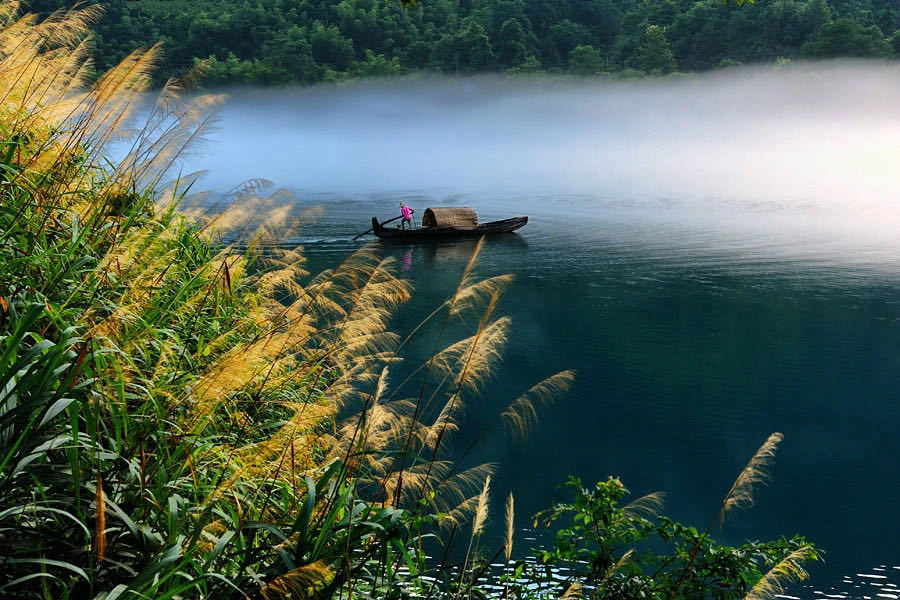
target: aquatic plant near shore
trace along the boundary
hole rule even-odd
[[[529,587],[539,597],[556,593],[566,597],[587,597],[599,599],[644,598],[659,600],[706,598],[761,600],[783,592],[785,583],[806,579],[803,562],[819,560],[819,551],[802,537],[766,542],[751,541],[733,548],[715,542],[709,534],[657,515],[662,507],[660,494],[650,494],[622,507],[619,503],[629,492],[618,479],[610,477],[589,490],[574,476],[567,482],[574,495],[572,503],[561,503],[535,516],[535,526],[541,523],[547,526],[565,517],[572,520],[557,531],[553,547],[537,552],[537,565],[520,561],[515,578],[508,578],[517,585]],[[774,449],[783,436],[777,432],[770,436],[740,473],[725,498],[722,506],[733,505],[737,497],[745,506],[752,503],[752,487],[765,478],[766,467],[774,457]],[[552,568],[566,566],[568,576],[561,581],[550,576]]]

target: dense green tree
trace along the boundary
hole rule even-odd
[[[104,15],[89,46],[99,71],[112,67],[135,49],[163,41],[166,50],[158,81],[186,72],[197,60],[211,57],[209,85],[239,81],[251,83],[313,82],[347,76],[381,75],[400,71],[392,66],[466,73],[510,69],[567,70],[576,46],[592,46],[594,55],[582,50],[574,71],[645,69],[665,71],[671,65],[664,51],[657,67],[648,68],[647,28],[656,25],[664,35],[677,68],[686,71],[712,69],[724,64],[774,63],[778,59],[900,56],[896,48],[897,0],[760,0],[755,3],[717,0],[420,0],[412,6],[391,0],[103,0]],[[44,14],[74,5],[77,0],[31,0],[30,8]]]
[[[570,52],[569,70],[574,74],[584,76],[594,75],[602,71],[604,66],[604,61],[599,52],[595,50],[593,46],[589,45],[579,45]]]
[[[832,11],[826,0],[808,0],[803,8],[802,14],[811,32],[815,31],[824,24],[832,20]]]
[[[618,32],[622,17],[622,12],[611,0],[570,0],[572,15],[572,20],[585,26],[592,36],[591,42],[599,48],[607,48],[612,45]]]
[[[516,73],[535,74],[541,72],[542,66],[535,56],[530,56],[518,66],[508,70],[512,73]]]
[[[354,56],[353,42],[343,37],[336,26],[325,27],[319,23],[313,31],[310,37],[311,53],[316,62],[330,66],[343,71],[348,68]]]
[[[306,30],[295,25],[284,31],[276,33],[271,40],[266,42],[262,49],[262,54],[267,57],[267,60],[279,65],[297,81],[312,82],[318,79],[320,70],[313,56],[310,38]]]
[[[801,50],[804,56],[815,58],[855,57],[867,57],[884,58],[893,54],[892,49],[879,28],[875,25],[865,26],[846,17],[822,26],[815,41],[804,44]]]
[[[570,52],[577,46],[589,43],[590,38],[590,34],[583,25],[575,23],[568,19],[565,19],[551,26],[549,30],[549,36],[561,60],[568,61]]]
[[[645,32],[644,40],[638,52],[640,66],[644,71],[655,73],[667,74],[672,72],[675,68],[676,64],[664,32],[658,25],[650,25]]]
[[[447,72],[465,73],[490,69],[495,63],[495,57],[488,37],[483,27],[478,23],[470,20],[462,29],[454,33],[445,34],[435,45],[432,51],[432,65],[441,70]]]
[[[423,40],[416,40],[409,45],[403,54],[402,61],[403,65],[408,68],[424,69],[428,67],[430,60],[431,44]]]
[[[495,39],[504,24],[511,19],[515,19],[524,30],[531,31],[531,24],[527,14],[527,7],[523,0],[498,0],[490,2],[485,2],[479,12],[482,14],[481,22],[492,39]]]
[[[494,43],[494,52],[500,65],[508,68],[521,65],[529,55],[526,36],[522,27],[517,19],[513,18],[503,23]]]
[[[376,55],[370,50],[366,50],[366,59],[363,61],[358,61],[353,63],[349,71],[350,75],[354,77],[386,77],[398,75],[404,72],[404,68],[400,64],[399,58],[395,57],[390,60],[386,59],[383,55]]]
[[[742,56],[733,56],[729,49],[729,41],[732,37],[729,31],[729,23],[733,10],[743,10],[730,5],[726,6],[716,0],[711,0],[696,3],[685,12],[678,15],[669,29],[669,38],[673,47],[673,53],[682,68],[688,70],[712,68],[725,58],[745,58]]]
[[[897,29],[894,11],[892,9],[889,5],[885,5],[882,10],[878,15],[877,20],[877,24],[885,37],[891,37],[896,30]]]
[[[760,37],[767,50],[774,54],[790,54],[792,48],[796,48],[808,41],[819,28],[823,24],[830,20],[830,10],[825,0],[811,0],[807,2],[799,2],[795,0],[776,0],[764,8],[758,19],[754,19],[751,27],[765,27]],[[759,58],[769,58],[767,55]]]

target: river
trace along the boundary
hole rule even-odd
[[[900,469],[900,104],[900,69],[878,65],[853,64],[724,73],[699,79],[625,83],[560,80],[433,79],[288,90],[235,90],[200,164],[212,167],[204,183],[221,191],[249,177],[266,177],[291,190],[299,207],[322,206],[325,213],[292,240],[303,245],[313,271],[331,266],[361,245],[349,238],[367,227],[371,216],[393,217],[400,199],[422,211],[428,206],[472,205],[482,220],[528,214],[531,222],[519,233],[487,242],[479,263],[479,274],[516,276],[497,309],[514,321],[502,363],[489,389],[468,415],[466,429],[477,430],[497,406],[560,369],[577,369],[577,381],[563,401],[541,413],[540,425],[524,444],[511,444],[498,433],[477,448],[479,458],[498,462],[493,521],[502,523],[500,499],[513,490],[522,526],[560,494],[557,487],[571,473],[589,482],[616,474],[636,494],[666,491],[666,515],[705,528],[741,467],[772,431],[784,433],[769,485],[759,490],[755,507],[732,518],[714,535],[728,543],[801,533],[825,550],[825,562],[812,567],[810,585],[791,592],[804,597],[900,598]],[[469,241],[436,245],[376,244],[417,288],[414,298],[397,316],[393,327],[404,334],[451,292],[473,247]]]

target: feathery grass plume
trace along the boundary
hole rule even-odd
[[[490,320],[499,298],[499,294],[494,294],[488,303],[483,315],[477,332],[466,354],[465,361],[455,377],[453,383],[456,389],[453,396],[458,396],[462,390],[466,388],[475,393],[487,379],[494,364],[502,358],[501,349],[501,344],[505,343],[509,322],[506,318],[506,327],[492,327],[499,322],[503,322],[503,317],[492,323]],[[489,332],[495,332],[499,335],[493,340]]]
[[[464,503],[473,492],[475,496],[480,498],[484,484],[496,472],[497,464],[488,462],[474,466],[457,473],[451,473],[452,465],[450,461],[434,461],[432,464],[431,479],[423,489],[434,492],[433,503],[438,510],[444,512],[457,501]],[[470,516],[476,515],[473,511]]]
[[[756,485],[767,482],[769,476],[767,468],[773,460],[777,445],[784,438],[780,432],[771,434],[750,460],[741,472],[731,487],[717,513],[702,536],[698,538],[690,553],[689,559],[680,574],[673,589],[669,593],[669,597],[675,597],[690,572],[702,544],[708,537],[711,530],[716,523],[723,523],[726,515],[730,510],[752,506],[753,502],[753,492]]]
[[[567,392],[574,381],[576,372],[572,370],[565,370],[549,377],[540,382],[509,404],[500,416],[509,435],[520,441],[525,439],[538,421],[538,408],[542,405],[552,405],[559,396]]]
[[[459,527],[469,521],[474,512],[477,505],[479,493],[464,500],[454,507],[441,511],[441,518],[439,524],[442,528],[448,528]]]
[[[463,580],[467,572],[467,568],[471,558],[473,546],[475,539],[483,533],[484,526],[486,522],[488,511],[489,491],[491,476],[486,476],[482,490],[478,497],[475,508],[472,531],[459,579],[456,596],[458,598],[463,586]]]
[[[260,588],[259,593],[264,600],[311,600],[323,597],[324,592],[334,578],[335,574],[322,560],[290,570]]]
[[[449,314],[458,316],[489,301],[494,296],[498,296],[504,292],[514,280],[514,276],[509,274],[493,276],[485,279],[477,279],[473,273],[467,273],[464,279],[464,284],[454,298]]]
[[[331,454],[336,459],[346,457],[351,464],[360,459],[376,472],[383,474],[383,468],[386,458],[383,454],[401,440],[408,425],[408,418],[406,414],[409,409],[409,403],[401,401],[383,403],[379,397],[371,402],[369,407],[343,420],[333,438]]]
[[[234,466],[234,473],[231,478],[220,486],[219,494],[230,489],[242,478],[273,479],[289,481],[290,472],[283,469],[287,456],[294,456],[294,469],[305,475],[319,466],[319,462],[316,458],[328,449],[327,441],[315,433],[318,425],[333,415],[333,407],[327,405],[299,404],[292,406],[281,402],[273,405],[272,409],[289,414],[287,420],[267,434],[262,440],[255,442],[249,440],[239,447],[230,449],[222,448]],[[236,425],[250,424],[238,421]]]
[[[440,353],[440,357],[434,360],[438,370],[447,372],[444,380],[437,385],[432,397],[436,397],[445,384],[454,384],[455,388],[448,396],[430,428],[424,444],[435,449],[440,445],[442,438],[458,430],[458,419],[465,409],[465,403],[461,397],[463,392],[477,392],[488,379],[494,367],[501,357],[502,348],[506,341],[511,325],[511,319],[502,317],[486,325],[482,322],[482,328],[474,335],[452,345]],[[428,401],[421,411],[427,415],[432,401]]]
[[[583,585],[579,582],[572,582],[566,589],[561,596],[561,600],[580,600],[583,596]]]
[[[474,270],[476,264],[484,245],[485,240],[484,236],[481,236],[475,246],[464,270],[461,278],[454,293],[451,297],[451,299],[448,313],[452,314],[455,305],[463,289],[470,280],[469,279]]]
[[[383,408],[380,403],[385,390],[389,371],[389,367],[385,365],[378,379],[370,403],[368,398],[365,402],[369,405],[358,417],[356,422],[360,424],[359,443],[360,448],[364,453],[374,429],[377,433],[386,432],[390,435],[394,433],[394,428],[400,424],[401,420],[396,418],[392,412]],[[355,431],[351,434],[348,445],[354,443],[357,435]],[[387,443],[379,440],[376,444],[383,445]]]
[[[168,178],[180,161],[188,157],[205,142],[206,134],[216,125],[219,110],[224,101],[225,96],[206,94],[184,98],[170,82],[159,96],[157,102],[150,108],[150,114],[144,127],[133,135],[134,140],[126,156],[120,164],[116,174],[126,181],[141,188],[155,189]],[[125,111],[119,119],[126,123],[131,114]]]
[[[385,452],[385,448],[380,450],[382,457],[379,462],[379,468],[374,469],[372,475],[376,475],[383,470],[380,485],[390,502],[400,506],[414,503],[431,491],[434,495],[430,503],[440,512],[454,512],[455,522],[460,523],[467,520],[465,512],[459,509],[468,504],[468,499],[471,492],[481,490],[483,482],[494,473],[496,465],[492,463],[484,463],[454,474],[450,474],[453,464],[449,461],[438,460],[418,463],[404,467],[401,487],[401,473],[394,462],[395,452]],[[400,437],[395,440],[398,444],[403,442],[404,438]],[[369,451],[379,450],[373,448]]]
[[[628,561],[635,551],[632,549],[628,549],[606,573],[601,581],[598,585],[599,590],[600,589],[604,588],[609,581]]]
[[[301,213],[297,210],[295,199],[289,191],[281,188],[264,197],[254,194],[268,186],[268,180],[250,180],[220,198],[215,208],[204,211],[194,211],[203,229],[206,239],[220,243],[234,243],[242,248],[262,250],[268,253],[277,242],[289,236],[302,220]],[[217,210],[218,206],[223,204],[225,208]]]
[[[473,536],[478,536],[482,534],[484,526],[486,522],[488,512],[489,490],[491,477],[489,475],[485,480],[483,488],[479,496],[474,518],[473,523]]]
[[[361,463],[373,471],[382,474],[384,456],[379,453],[400,440],[407,421],[403,412],[409,407],[402,402],[382,403],[382,397],[386,388],[389,367],[385,365],[376,383],[374,392],[363,399],[363,406],[360,412],[344,420],[331,442],[331,456],[335,459],[345,460],[349,467],[354,467]]]
[[[458,380],[467,365],[470,370],[468,382],[477,390],[477,384],[484,381],[490,374],[491,369],[502,356],[502,350],[511,328],[511,320],[507,317],[502,317],[494,321],[488,323],[476,334],[453,343],[434,354],[430,360],[433,365],[433,370],[446,377],[453,376],[451,380]],[[480,352],[474,352],[473,348],[480,346]]]
[[[642,519],[652,519],[658,516],[664,505],[665,492],[654,492],[636,499],[622,507],[624,516],[629,519],[639,518]]]
[[[439,351],[435,352],[429,360],[434,371],[444,377],[435,389],[439,389],[443,385],[451,385],[461,391],[478,392],[481,384],[489,378],[492,369],[502,357],[502,351],[511,328],[511,320],[505,316],[491,321],[492,312],[495,306],[496,298],[482,313],[477,331],[473,335],[453,343]]]
[[[785,590],[784,586],[785,582],[802,582],[809,576],[803,566],[803,562],[817,559],[817,554],[811,546],[807,545],[794,550],[777,563],[757,582],[746,596],[744,600],[771,600],[784,594]]]
[[[385,366],[382,370],[377,382],[372,398],[372,405],[374,406],[378,404],[382,397],[386,388],[389,371],[389,367]]]
[[[507,500],[505,514],[506,536],[505,535],[504,551],[507,562],[511,561],[511,556],[513,547],[514,529],[514,499],[513,494],[511,491]]]
[[[467,312],[471,312],[479,308],[495,295],[500,296],[514,279],[514,275],[502,275],[494,276],[484,279],[478,279],[473,272],[467,270],[463,275],[454,295],[443,302],[419,323],[407,336],[401,343],[401,347],[411,341],[418,332],[422,328],[446,308],[447,312],[447,318],[464,316]],[[419,367],[423,369],[428,368],[429,362]],[[474,268],[474,263],[470,260],[468,268]],[[436,346],[433,354],[437,353]]]
[[[743,469],[727,494],[717,514],[715,521],[722,523],[729,512],[733,510],[746,508],[754,505],[753,493],[757,485],[764,484],[770,479],[768,468],[774,459],[777,446],[783,439],[783,435],[777,432],[770,435]]]
[[[417,464],[405,468],[403,472],[403,484],[401,507],[406,502],[419,500],[423,496],[430,498],[429,502],[436,512],[442,515],[440,522],[441,527],[459,526],[472,520],[476,512],[484,481],[496,471],[495,463],[484,463],[454,474],[448,474],[453,466],[449,461],[434,461],[427,464]],[[382,476],[379,486],[386,495],[388,504],[394,503],[397,491],[397,485],[400,475],[396,470]],[[381,469],[373,469],[373,475],[395,467],[391,454],[387,453],[379,460]]]

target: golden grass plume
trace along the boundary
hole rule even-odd
[[[473,536],[477,536],[482,534],[487,518],[489,507],[489,493],[491,476],[485,478],[483,489],[478,497],[473,524]]]
[[[635,518],[652,519],[658,516],[664,505],[665,492],[654,492],[638,498],[629,503],[623,507],[624,515],[628,518]]]
[[[785,593],[785,582],[797,582],[804,581],[808,576],[806,571],[803,567],[803,562],[817,558],[812,546],[807,545],[794,550],[777,563],[757,582],[746,596],[744,600],[771,600]]]
[[[291,570],[276,578],[269,583],[261,587],[259,591],[261,597],[265,600],[313,599],[323,597],[323,592],[333,580],[335,575],[333,571],[320,560]]]
[[[572,370],[565,370],[549,377],[535,385],[508,405],[501,415],[506,430],[510,436],[519,441],[524,440],[538,422],[538,409],[542,406],[552,405],[558,397],[567,392],[574,381],[576,373]]]
[[[511,491],[506,502],[505,517],[505,529],[504,552],[507,561],[508,563],[511,559],[514,537],[514,499],[513,494]]]
[[[777,446],[783,439],[783,435],[778,432],[771,434],[750,460],[741,472],[726,495],[715,520],[721,523],[731,511],[751,507],[754,501],[753,494],[757,486],[766,483],[770,477],[768,469],[774,459]]]

